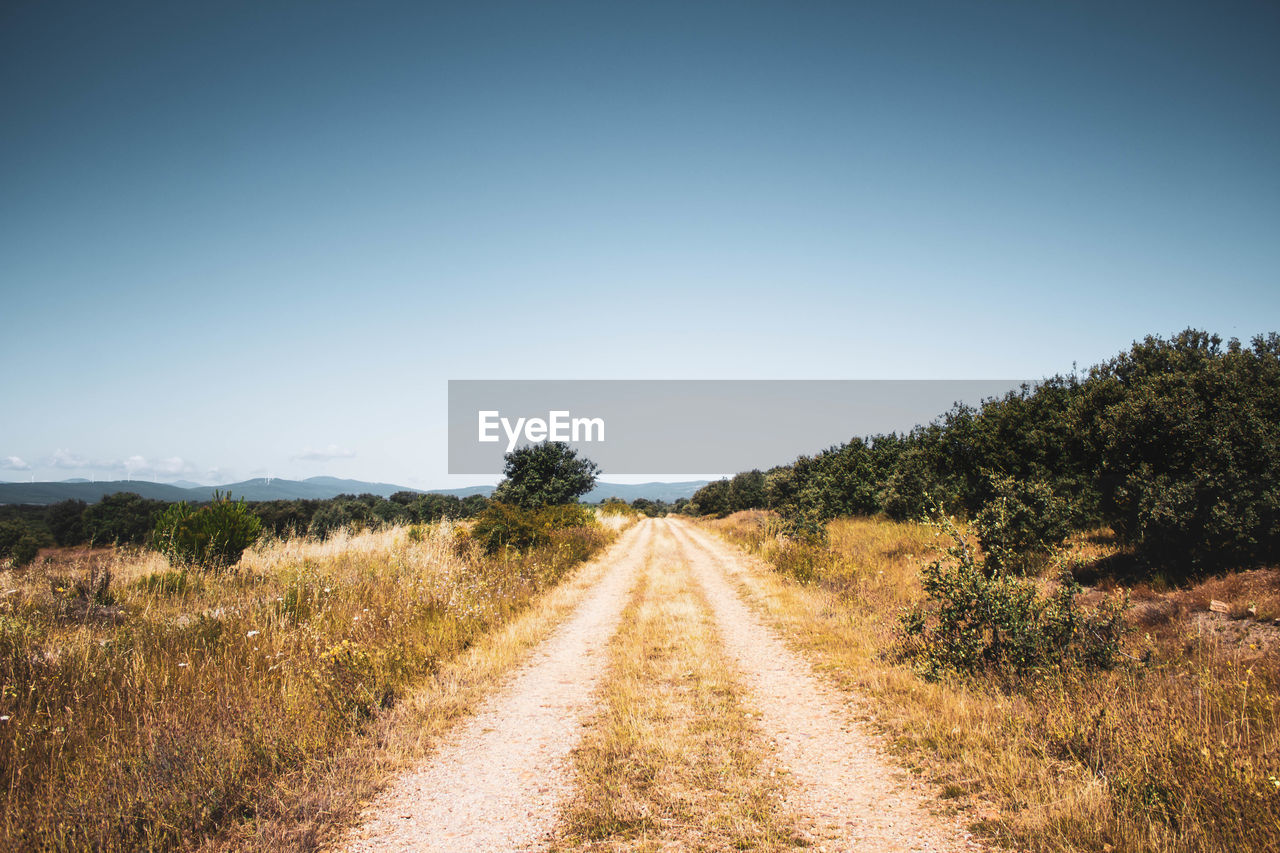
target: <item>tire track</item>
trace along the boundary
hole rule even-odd
[[[682,521],[663,521],[672,529],[711,606],[727,652],[740,669],[749,694],[760,711],[763,730],[776,740],[779,760],[789,769],[796,784],[787,803],[813,821],[814,840],[843,849],[878,853],[882,851],[959,851],[980,849],[965,830],[926,810],[927,797],[879,751],[875,742],[848,714],[845,700],[838,691],[818,678],[804,659],[795,653],[746,605],[727,576],[743,571],[738,554]]]
[[[558,810],[571,793],[569,753],[579,741],[584,720],[597,708],[596,690],[608,660],[604,648],[615,631],[641,564],[650,557],[654,522],[642,522],[626,533],[608,556],[615,564],[565,623],[520,668],[505,687],[483,704],[477,714],[446,737],[438,752],[419,769],[399,779],[365,811],[363,823],[337,848],[354,853],[393,850],[503,851],[537,849],[554,826]]]

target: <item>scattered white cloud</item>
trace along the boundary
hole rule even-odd
[[[115,472],[122,472],[130,478],[139,477],[167,478],[192,475],[198,471],[197,466],[180,457],[170,457],[152,461],[141,455],[136,454],[120,460],[89,463],[90,467]]]
[[[58,448],[51,456],[43,458],[38,463],[39,467],[90,472],[98,476],[123,475],[129,478],[150,478],[161,479],[190,478],[200,473],[203,468],[179,456],[173,456],[153,460],[138,454],[119,459],[108,460],[90,459],[67,448]],[[21,470],[31,470],[31,466],[18,457],[0,457],[0,469]],[[207,471],[208,476],[218,474],[220,469],[214,468]]]
[[[18,456],[8,456],[0,460],[0,468],[16,471],[27,471],[31,470],[31,465]]]
[[[78,469],[91,467],[91,463],[82,456],[68,449],[62,448],[58,448],[53,454],[47,462],[49,466],[62,469]]]
[[[330,444],[326,448],[319,450],[309,448],[296,455],[293,459],[308,461],[330,461],[336,459],[354,458],[356,454],[354,450],[339,447],[334,444]]]
[[[154,464],[153,468],[158,474],[173,475],[185,475],[195,473],[196,467],[182,458],[176,456],[160,460]]]

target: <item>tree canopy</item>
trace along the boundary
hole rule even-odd
[[[498,484],[492,496],[493,500],[526,508],[572,503],[594,488],[600,469],[596,463],[584,457],[579,458],[578,452],[563,442],[545,441],[518,448],[504,456],[504,480]]]

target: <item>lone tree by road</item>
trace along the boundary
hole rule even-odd
[[[579,459],[577,451],[564,442],[545,441],[519,448],[505,455],[504,480],[499,483],[492,496],[493,500],[525,508],[572,503],[593,488],[600,470],[596,463],[584,457]]]

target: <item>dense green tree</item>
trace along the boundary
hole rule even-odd
[[[87,507],[86,501],[70,499],[49,506],[46,511],[46,523],[56,543],[61,546],[75,545],[85,541],[86,537],[83,521],[83,515]]]
[[[34,559],[42,542],[41,533],[24,522],[13,520],[0,522],[0,561],[9,560],[16,566],[25,566]]]
[[[1265,561],[1280,556],[1280,336],[1256,337],[1249,348],[1231,340],[1224,350],[1220,337],[1189,329],[1170,340],[1150,337],[1108,362],[1091,370],[1075,419],[1095,460],[1095,475],[1104,517],[1148,559],[1164,564],[1182,563],[1194,567]]]
[[[722,479],[707,484],[696,491],[691,500],[689,506],[691,513],[698,515],[706,515],[722,517],[732,513],[732,506],[729,499],[730,489],[730,480]]]
[[[105,495],[98,503],[88,506],[82,515],[85,535],[92,544],[143,544],[151,534],[157,518],[167,505],[164,501],[145,499],[132,491]]]
[[[526,445],[506,454],[504,468],[505,479],[495,488],[492,498],[496,501],[525,508],[572,503],[593,488],[600,470],[597,464],[587,458],[579,458],[577,452],[564,442],[545,441],[538,444]]]
[[[348,525],[351,520],[349,515],[345,510],[344,504],[334,501],[328,501],[312,515],[307,532],[310,536],[323,541]]]
[[[919,518],[936,509],[980,519],[993,546],[1011,554],[1057,541],[1065,523],[1073,529],[1108,523],[1146,562],[1188,571],[1218,565],[1240,565],[1280,559],[1280,335],[1258,337],[1248,346],[1189,329],[1168,340],[1150,337],[1084,376],[1056,376],[973,406],[959,405],[908,434],[856,439],[763,474],[763,505],[808,529],[838,515],[885,513],[897,519]],[[723,515],[756,503],[756,471],[701,489],[687,508],[695,514]]]
[[[743,472],[730,479],[728,500],[733,512],[750,509],[760,509],[765,507],[765,476],[759,469]]]
[[[294,535],[304,535],[308,533],[313,515],[326,501],[311,499],[258,502],[251,504],[251,510],[261,519],[264,531],[279,537],[286,537]]]

